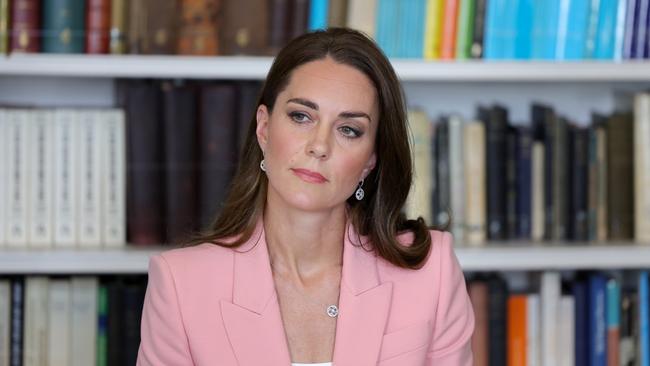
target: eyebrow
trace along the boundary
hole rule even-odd
[[[319,105],[309,100],[302,98],[292,98],[287,101],[287,103],[295,103],[300,104],[309,108],[318,111],[319,109]],[[360,118],[358,117],[366,118],[370,122],[372,121],[370,117],[367,113],[356,111],[344,111],[339,114],[340,117],[347,118]]]

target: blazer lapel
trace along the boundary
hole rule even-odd
[[[228,338],[238,361],[239,365],[290,365],[290,357],[282,320],[270,266],[262,219],[259,218],[256,229],[249,241],[236,250],[234,257],[233,290],[233,303],[221,300],[221,313]]]
[[[380,283],[377,268],[377,258],[374,252],[367,251],[359,245],[357,233],[350,224],[344,240],[344,247],[341,286],[339,298],[339,315],[337,321],[333,361],[334,365],[376,365],[390,308],[392,297],[392,282]],[[366,243],[368,239],[362,236],[361,243]]]

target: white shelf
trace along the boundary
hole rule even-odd
[[[564,246],[531,246],[527,243],[520,246],[514,244],[498,245],[492,243],[486,248],[472,248],[460,247],[455,250],[464,271],[495,271],[580,270],[627,269],[650,268],[650,245],[610,245],[606,246],[588,245]],[[110,250],[0,250],[0,275],[10,274],[143,274],[147,272],[149,257],[164,249],[158,247],[149,249],[133,248]]]
[[[245,79],[261,80],[265,77],[272,62],[272,57],[225,56],[213,57],[187,56],[127,55],[96,55],[14,54],[0,59],[0,75],[15,76],[89,77],[96,78],[156,78]],[[538,81],[597,82],[601,81],[645,82],[650,81],[650,61],[627,61],[623,62],[603,61],[560,62],[526,61],[466,61],[432,62],[421,60],[398,59],[392,62],[398,74],[403,81],[447,81],[452,82],[475,81]]]

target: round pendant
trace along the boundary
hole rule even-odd
[[[327,315],[333,318],[337,317],[339,311],[337,306],[335,305],[330,305],[327,309]]]

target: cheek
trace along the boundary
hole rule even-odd
[[[279,121],[273,120],[269,125],[269,137],[266,154],[266,158],[278,162],[290,162],[294,159],[296,152],[300,150],[301,142],[296,133],[289,130],[283,125],[283,121]]]

